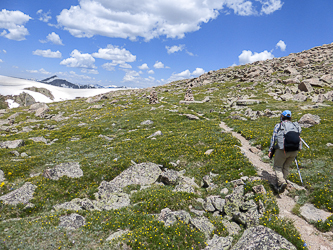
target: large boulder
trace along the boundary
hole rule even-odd
[[[204,250],[228,250],[230,249],[232,245],[233,237],[230,236],[226,237],[219,237],[218,235],[214,234],[213,238],[211,240],[207,241],[207,245],[205,249],[204,247]]]
[[[321,120],[319,116],[318,115],[306,114],[301,117],[301,119],[297,122],[299,123],[301,127],[303,127],[307,128],[315,125],[320,123],[320,119]]]
[[[72,213],[74,214],[72,214],[68,216],[62,216],[59,218],[60,222],[59,227],[63,227],[67,229],[74,230],[75,230],[85,225],[85,218],[82,216],[78,214]]]
[[[121,192],[123,188],[129,185],[150,185],[156,182],[162,173],[161,166],[153,163],[147,162],[133,165],[124,171],[119,175],[109,182],[103,181],[98,188],[97,196],[101,198],[115,192]]]
[[[294,94],[293,99],[294,101],[305,102],[306,101],[308,97],[307,96],[302,94],[303,93],[300,93],[295,95]]]
[[[26,204],[33,198],[34,190],[38,187],[29,182],[26,182],[23,186],[7,194],[0,197],[0,200],[2,200],[4,204],[12,205],[16,205],[20,203]]]
[[[327,75],[323,75],[320,79],[322,81],[326,83],[331,84],[333,83],[333,75],[329,74],[325,74]]]
[[[313,92],[313,89],[310,83],[306,82],[302,82],[298,85],[298,89],[305,92],[309,92],[309,93]]]
[[[209,239],[210,234],[214,231],[215,227],[209,220],[208,218],[204,217],[199,217],[195,218],[191,218],[190,222],[191,222],[192,225],[200,231],[204,233],[207,239],[208,237]]]
[[[268,250],[266,249],[273,250],[287,249],[290,250],[296,250],[296,247],[294,246],[287,240],[269,228],[262,226],[258,226],[256,227],[252,227],[245,230],[242,236],[239,240],[231,249],[234,250]]]
[[[300,208],[300,213],[303,218],[308,222],[310,223],[313,222],[324,221],[329,217],[331,216],[331,213],[318,209],[312,204],[306,203],[305,205]]]
[[[321,87],[325,86],[325,84],[322,80],[321,82],[318,78],[313,78],[304,80],[303,79],[303,83],[308,83],[312,86]]]
[[[0,142],[0,148],[8,148],[12,149],[24,146],[24,141],[20,139],[21,140],[7,141]]]
[[[54,167],[55,168],[50,169],[46,169],[43,174],[44,177],[54,180],[58,180],[63,176],[67,176],[71,178],[78,178],[83,176],[83,172],[80,167],[79,163],[75,162],[70,162],[72,163],[63,163]]]
[[[49,112],[49,107],[44,103],[36,103],[32,105],[31,105],[29,109],[29,111],[31,111],[35,112],[35,116],[42,118],[44,118],[47,112]]]

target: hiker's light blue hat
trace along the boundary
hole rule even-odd
[[[282,116],[289,117],[291,117],[291,111],[290,110],[286,110],[282,112]]]

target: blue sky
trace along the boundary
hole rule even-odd
[[[0,74],[5,75],[40,80],[54,75],[72,82],[82,84],[90,83],[94,84],[136,87],[147,87],[160,85],[176,80],[196,77],[208,71],[275,57],[281,57],[332,42],[333,20],[333,0],[294,0],[290,1],[276,0],[138,0],[64,0],[53,1],[37,0],[32,1],[20,0],[0,0]]]

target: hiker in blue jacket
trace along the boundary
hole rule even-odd
[[[301,128],[297,122],[291,122],[291,111],[286,110],[281,113],[281,122],[275,125],[270,145],[268,156],[272,158],[275,152],[273,168],[274,168],[276,175],[276,184],[275,188],[278,193],[283,193],[287,186],[287,178],[289,174],[289,168],[293,162],[297,154],[300,149],[300,138]]]

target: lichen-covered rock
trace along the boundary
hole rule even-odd
[[[20,139],[21,140],[7,141],[0,142],[0,148],[9,148],[11,149],[20,147],[24,146],[24,141]]]
[[[4,179],[5,181],[4,173],[1,169],[0,172],[0,181],[1,183]]]
[[[158,220],[164,222],[165,226],[169,226],[177,222],[177,219],[175,215],[169,208],[164,208],[166,209],[162,209],[160,214],[159,215]]]
[[[186,184],[178,184],[173,190],[173,192],[182,192],[191,193],[195,193],[195,188],[194,190],[193,186]]]
[[[219,236],[215,234],[212,239],[207,241],[207,245],[205,249],[204,247],[204,250],[228,250],[231,248],[233,239],[231,236],[225,237],[219,237]]]
[[[46,139],[42,136],[38,137],[32,137],[28,139],[35,141],[33,142],[42,142],[46,144],[48,143],[47,139]]]
[[[303,82],[298,85],[298,89],[305,92],[309,92],[309,93],[313,92],[313,89],[311,85],[309,85],[311,84],[307,82]]]
[[[157,95],[157,93],[154,89],[150,94],[149,99],[149,104],[157,104],[159,103]]]
[[[174,170],[165,169],[161,174],[158,179],[158,181],[164,183],[166,185],[175,185],[177,184],[177,180],[180,175],[180,173]]]
[[[210,234],[214,231],[215,227],[209,220],[208,218],[204,217],[198,217],[196,218],[191,218],[190,223],[196,228],[200,231],[204,233],[207,239],[208,237],[209,239]]]
[[[0,200],[2,200],[4,204],[12,205],[16,205],[20,203],[26,204],[27,203],[33,198],[34,190],[38,187],[29,182],[26,182],[23,186],[7,194],[0,197]]]
[[[294,94],[293,99],[294,101],[305,102],[306,101],[308,97],[307,96],[302,94],[303,93],[300,93],[295,95]]]
[[[330,216],[333,215],[328,212],[318,209],[312,204],[306,203],[305,205],[300,208],[300,213],[303,218],[310,223],[313,222],[318,222],[319,220],[324,221]]]
[[[123,188],[129,185],[150,185],[156,182],[161,174],[162,174],[162,170],[161,170],[159,165],[153,163],[147,162],[145,163],[135,164],[130,167],[124,171],[119,175],[109,182],[103,181],[98,188],[99,191],[96,195],[101,199],[115,192],[121,192]]]
[[[247,228],[260,225],[259,224],[259,214],[257,210],[250,210],[246,213],[238,212],[233,213],[233,220],[238,223],[243,225]]]
[[[74,214],[72,214],[68,216],[63,216],[59,218],[60,222],[59,227],[63,227],[67,229],[74,230],[75,230],[85,225],[85,218],[82,216],[78,214],[72,213]]]
[[[320,123],[320,119],[321,120],[319,116],[318,115],[306,114],[301,117],[301,119],[297,122],[299,123],[301,127],[303,127],[307,128]]]
[[[216,210],[222,213],[224,209],[225,204],[225,200],[220,197],[221,196],[210,196],[206,197],[203,204],[203,208],[207,211],[212,212],[216,211]]]
[[[240,210],[240,206],[243,204],[244,200],[243,193],[244,195],[244,186],[242,185],[235,187],[232,194],[226,196],[225,198],[225,202],[224,211],[227,215],[231,216],[235,213],[239,212]]]
[[[78,178],[83,176],[83,172],[80,167],[79,163],[75,162],[71,162],[73,163],[63,163],[54,167],[55,168],[50,169],[46,169],[43,174],[44,177],[47,178],[54,180],[60,180],[58,179],[64,176],[67,176],[71,178]]]
[[[241,227],[236,223],[232,221],[231,222],[227,220],[223,220],[222,222],[225,227],[227,230],[230,236],[231,235],[236,235],[241,231]]]
[[[194,101],[194,97],[192,91],[191,87],[190,89],[189,87],[186,91],[184,99],[184,101]]]
[[[152,125],[154,122],[150,120],[147,120],[140,123],[142,125]]]
[[[256,185],[258,186],[255,186],[251,189],[257,194],[266,194],[266,191],[263,185]]]
[[[97,193],[95,193],[96,200],[93,201],[94,206],[101,210],[111,210],[118,209],[129,206],[130,204],[130,198],[128,194],[120,192],[116,192],[114,193],[110,193],[102,197],[104,198],[100,199]]]
[[[175,211],[173,212],[177,219],[177,220],[183,222],[181,223],[189,224],[191,219],[191,215],[187,212],[183,210],[179,210],[181,211]]]
[[[128,230],[120,230],[116,232],[111,234],[106,240],[107,241],[111,241],[115,239],[117,239],[123,236],[123,235],[128,233],[130,231]]]
[[[244,211],[255,210],[257,209],[257,205],[254,200],[247,200],[249,201],[245,201],[240,207],[241,210]]]
[[[288,241],[280,235],[276,233],[272,230],[266,227],[262,226],[258,226],[256,227],[252,227],[245,230],[242,236],[239,240],[231,249],[232,250],[268,250],[266,249],[273,250],[287,249],[290,250],[296,250],[296,247],[294,246]]]
[[[72,200],[73,201],[62,203],[64,204],[55,205],[53,208],[57,211],[61,209],[68,210],[75,210],[73,211],[80,210],[99,210],[93,203],[92,201],[87,198],[82,199],[78,198],[76,198]]]

